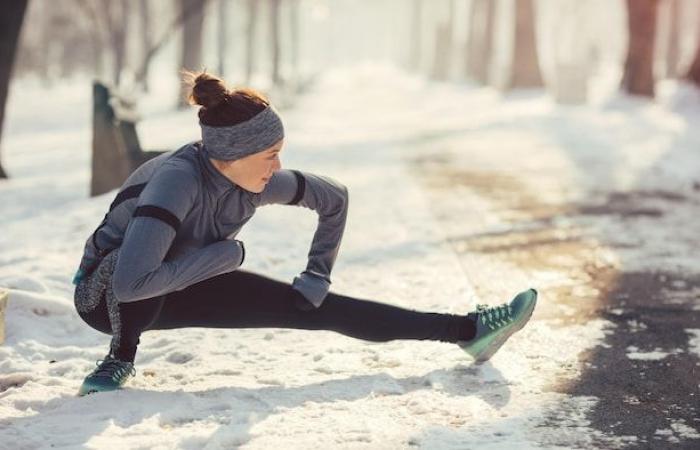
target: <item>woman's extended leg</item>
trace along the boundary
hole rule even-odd
[[[239,269],[201,282],[182,290],[167,294],[159,315],[147,329],[170,329],[187,327],[248,328],[272,327],[314,330],[332,330],[351,337],[370,341],[381,342],[398,339],[435,340],[450,342],[470,339],[474,332],[474,323],[468,316],[417,311],[368,300],[359,299],[329,292],[320,308],[304,311],[294,305],[302,295],[288,283],[255,273]]]
[[[329,292],[320,309],[300,310],[295,303],[304,301],[303,296],[288,283],[240,269],[198,283],[183,290],[152,298],[117,304],[109,289],[101,298],[97,306],[88,313],[79,311],[82,318],[95,329],[112,335],[111,353],[123,361],[134,361],[141,333],[146,330],[194,327],[225,328],[255,328],[272,327],[335,331],[348,336],[369,341],[381,342],[398,339],[435,340],[450,342],[472,339],[475,331],[474,323],[468,316],[416,311],[378,302],[350,297]],[[111,302],[105,300],[109,295]]]

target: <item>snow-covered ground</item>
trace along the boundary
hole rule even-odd
[[[599,344],[579,354],[578,363],[562,365],[557,375],[540,370],[537,376],[550,381],[545,389],[592,400],[585,416],[602,436],[593,436],[595,446],[607,448],[620,443],[658,447],[681,444],[691,448],[700,444],[694,434],[681,433],[675,423],[685,424],[692,430],[700,430],[698,370],[700,363],[692,336],[700,323],[700,262],[697,258],[700,241],[695,224],[700,213],[699,97],[697,89],[671,82],[659,83],[659,99],[655,103],[624,97],[609,90],[585,106],[561,107],[537,91],[513,93],[504,99],[489,90],[473,91],[464,103],[447,99],[463,99],[464,87],[451,85],[433,86],[428,96],[421,96],[421,108],[440,112],[431,116],[431,124],[403,142],[414,173],[430,191],[429,203],[474,285],[477,296],[490,299],[502,297],[528,281],[540,289],[541,300],[536,317],[540,327],[602,326],[604,337]],[[561,405],[550,412],[550,427],[565,421],[570,413]],[[586,447],[586,442],[567,436],[553,442]],[[598,77],[600,93],[615,84]],[[468,103],[470,110],[459,115]]]
[[[143,334],[136,360],[137,376],[121,391],[78,398],[75,394],[83,378],[108,349],[109,338],[83,323],[72,306],[72,279],[86,238],[100,221],[115,193],[88,199],[90,152],[90,81],[77,80],[46,91],[25,80],[11,97],[3,143],[3,162],[12,179],[0,183],[0,287],[10,288],[6,343],[0,347],[0,447],[9,449],[58,448],[267,448],[280,445],[291,448],[565,448],[590,446],[598,438],[613,447],[636,441],[635,436],[605,437],[586,416],[599,399],[548,389],[563,378],[574,381],[584,369],[579,356],[603,343],[613,324],[602,318],[563,324],[564,310],[548,306],[547,284],[559,275],[540,271],[533,279],[507,265],[479,265],[478,256],[464,262],[448,242],[455,230],[440,221],[408,160],[459,154],[459,142],[482,148],[479,170],[507,166],[512,160],[529,161],[530,175],[547,173],[560,184],[541,186],[534,176],[527,177],[543,203],[578,199],[595,188],[622,190],[638,186],[640,176],[648,177],[646,190],[657,182],[691,194],[700,161],[688,148],[700,148],[696,92],[668,86],[660,102],[649,105],[609,96],[582,107],[558,107],[539,92],[503,97],[490,90],[451,84],[432,84],[379,65],[329,71],[293,108],[283,111],[287,133],[282,166],[332,176],[350,189],[350,210],[343,244],[333,272],[333,291],[423,310],[465,313],[479,303],[500,303],[510,298],[480,295],[474,280],[493,282],[493,292],[508,296],[531,286],[540,289],[540,306],[529,325],[513,337],[489,363],[476,367],[456,345],[434,342],[396,341],[377,345],[330,332],[275,329],[150,331]],[[317,218],[309,209],[279,206],[262,208],[237,237],[247,243],[246,268],[289,281],[302,269]],[[140,134],[145,148],[174,148],[198,137],[195,110],[177,113],[168,110],[175,84],[161,83],[141,104]],[[632,251],[600,249],[601,258],[616,267],[672,266],[700,273],[696,252],[678,245],[651,261]],[[635,221],[624,237],[674,245],[694,232],[689,217],[678,210],[662,228]],[[467,212],[462,234],[511,227],[482,197],[465,194],[455,213]],[[697,433],[700,425],[676,421],[658,434],[670,441]],[[666,352],[636,348],[630,348],[630,359],[665,358]],[[698,353],[698,330],[688,329],[689,347]],[[589,164],[599,167],[594,179],[576,168]],[[594,134],[600,145],[589,145]],[[456,159],[461,168],[469,162]]]

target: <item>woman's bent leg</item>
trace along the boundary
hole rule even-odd
[[[109,305],[105,295],[103,295],[96,307],[90,311],[84,311],[78,310],[80,317],[93,328],[101,332],[111,335],[110,352],[115,357],[124,361],[134,361],[135,356],[142,332],[151,326],[160,313],[164,300],[163,296],[126,303],[118,303],[115,298]]]
[[[159,316],[164,303],[164,297],[162,296],[130,302],[118,304],[120,325],[116,329],[115,334],[114,332],[111,346],[112,352],[118,359],[125,361],[134,361],[141,333],[153,325]]]
[[[146,299],[128,303],[119,303],[112,289],[112,276],[118,255],[116,250],[111,252],[102,259],[96,269],[76,286],[74,301],[77,312],[84,321],[96,330],[113,336],[110,345],[110,353],[119,359],[133,362],[139,341],[140,333],[150,326],[158,316],[163,305],[163,296]]]
[[[200,282],[183,290],[167,294],[159,315],[148,329],[170,329],[187,327],[238,328],[253,328],[272,327],[314,330],[330,330],[355,338],[378,342],[400,339],[433,340],[456,342],[468,334],[468,329],[474,325],[466,316],[416,311],[378,302],[329,293],[320,308],[303,311],[294,305],[302,295],[288,283],[241,269]]]

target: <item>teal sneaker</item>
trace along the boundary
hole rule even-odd
[[[512,334],[524,327],[534,311],[537,300],[537,291],[533,288],[517,294],[511,302],[492,307],[485,305],[477,305],[476,316],[476,334],[470,341],[458,341],[457,344],[467,353],[473,357],[476,364],[480,364],[490,359]]]
[[[124,383],[136,373],[133,363],[114,358],[109,353],[104,360],[98,360],[96,363],[98,367],[90,374],[86,377],[78,392],[78,396],[83,396],[95,392],[111,391],[121,388]]]

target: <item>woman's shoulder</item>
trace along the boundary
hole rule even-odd
[[[201,175],[200,162],[197,154],[196,141],[187,144],[172,152],[170,156],[164,160],[158,169],[158,172],[168,172],[173,174],[170,176],[183,176],[183,182],[190,180],[195,180],[200,181]]]
[[[156,204],[169,203],[169,199],[195,198],[197,194],[201,189],[201,174],[196,161],[192,159],[189,148],[184,146],[168,155],[162,155],[163,159],[147,173],[142,173],[143,183],[143,201]]]

